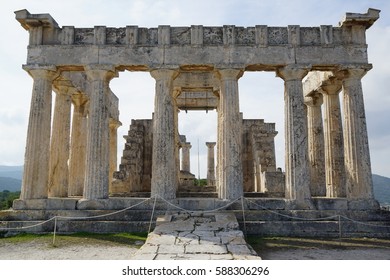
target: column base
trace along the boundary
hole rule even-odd
[[[17,210],[75,210],[78,199],[76,198],[50,198],[46,199],[32,199],[26,200],[18,199],[14,200],[12,209]]]

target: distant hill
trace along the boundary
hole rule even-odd
[[[374,195],[375,197],[381,205],[390,205],[390,178],[374,174],[373,175]]]
[[[15,191],[20,191],[23,170],[23,166],[0,166],[0,192],[4,190]],[[374,195],[381,205],[390,205],[390,178],[374,174],[373,175]]]
[[[0,192],[7,190],[11,192],[21,191],[20,190],[22,181],[19,179],[12,178],[8,177],[0,177]]]
[[[1,166],[0,164],[0,177],[8,177],[17,179],[21,180],[22,178],[23,170],[23,166]]]

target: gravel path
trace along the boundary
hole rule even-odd
[[[50,238],[38,238],[32,240],[16,242],[9,242],[5,239],[0,239],[0,260],[126,260],[131,259],[132,255],[137,251],[141,244],[131,245],[118,244],[106,241],[86,239],[73,245],[71,241],[64,241],[60,238],[54,247]],[[390,259],[390,248],[365,248],[341,249],[329,248],[320,249],[316,248],[308,249],[277,249],[269,249],[259,253],[262,259],[267,260],[300,260],[319,259],[336,260],[340,259],[353,260],[359,259],[366,260]]]

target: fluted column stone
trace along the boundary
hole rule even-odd
[[[116,74],[114,67],[110,65],[90,65],[86,67],[86,71],[89,81],[89,96],[90,98],[88,122],[87,144],[86,151],[86,168],[84,188],[83,198],[88,200],[101,199],[107,199],[109,192],[109,108],[109,96],[110,92],[108,86],[110,81]]]
[[[182,167],[182,171],[189,172],[190,172],[190,150],[192,146],[191,145],[189,142],[184,142],[186,143],[181,143],[182,155],[182,159],[181,163]]]
[[[292,65],[277,70],[277,74],[284,80],[285,90],[284,94],[285,108],[285,154],[286,198],[292,201],[292,206],[301,209],[313,208],[310,191],[310,173],[308,151],[308,136],[306,110],[304,103],[302,80],[304,76],[308,73],[308,69],[304,67]]]
[[[305,97],[305,102],[307,109],[308,131],[308,142],[310,170],[310,176],[311,182],[310,186],[311,196],[326,196],[325,177],[325,166],[324,139],[324,135],[321,106],[323,102],[323,98],[321,93],[315,92],[310,95]]]
[[[24,168],[20,199],[24,200],[33,199],[43,199],[48,197],[49,158],[50,154],[51,113],[52,101],[52,84],[54,79],[58,77],[58,73],[55,66],[36,66],[26,65],[22,67],[30,74],[33,79],[33,85],[27,136],[24,164]]]
[[[345,157],[346,179],[346,189],[348,198],[356,200],[368,200],[373,199],[373,188],[371,167],[367,132],[365,112],[361,79],[370,68],[365,69],[352,68],[341,71],[342,77],[344,116],[344,145]]]
[[[327,193],[326,196],[331,198],[344,197],[346,196],[345,181],[345,174],[344,153],[343,138],[342,119],[340,106],[339,93],[341,86],[341,82],[334,80],[335,81],[322,86],[324,93],[324,121],[325,125],[324,128],[325,150],[326,176],[326,189]]]
[[[216,144],[215,142],[206,142],[206,146],[208,147],[207,162],[207,182],[208,186],[215,186],[216,182],[215,171],[214,149],[214,148]]]
[[[238,80],[242,75],[243,71],[239,69],[222,69],[217,71],[217,75],[221,82],[220,105],[219,104],[220,116],[220,125],[219,129],[220,136],[219,143],[221,143],[220,152],[221,154],[219,159],[221,159],[219,171],[220,184],[220,199],[235,199],[241,197],[243,194],[243,177],[241,151],[242,140],[241,117],[239,109],[239,103]]]
[[[86,158],[87,132],[88,123],[87,116],[87,102],[88,100],[86,96],[81,94],[73,95],[73,112],[72,121],[71,144],[69,166],[69,183],[68,196],[83,196],[85,176]]]
[[[69,177],[69,171],[68,164],[70,148],[70,135],[71,113],[71,96],[74,90],[71,86],[71,83],[66,81],[57,81],[54,87],[56,94],[53,118],[50,154],[50,168],[48,190],[48,197],[68,197]]]
[[[176,157],[177,151],[175,130],[175,109],[173,97],[173,80],[178,75],[177,71],[166,69],[161,69],[157,70],[152,70],[150,73],[152,77],[156,80],[156,85],[153,127],[153,143],[152,166],[151,196],[157,195],[166,199],[172,199],[176,198],[176,192],[178,185],[178,175]]]

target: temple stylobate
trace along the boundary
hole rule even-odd
[[[368,62],[365,32],[379,17],[379,10],[369,9],[365,14],[347,13],[338,26],[302,27],[295,25],[284,27],[271,27],[263,25],[244,27],[229,25],[214,27],[195,25],[188,27],[159,26],[155,29],[132,26],[117,28],[98,26],[91,28],[60,27],[49,14],[30,14],[27,10],[15,11],[16,18],[29,33],[27,63],[22,67],[33,77],[33,85],[21,196],[14,204],[14,209],[59,208],[109,208],[114,196],[129,196],[133,193],[145,192],[169,200],[176,199],[184,179],[191,179],[188,160],[190,143],[182,141],[178,129],[178,110],[218,110],[215,167],[214,171],[214,144],[209,143],[208,181],[215,186],[216,200],[234,200],[248,193],[258,193],[283,200],[289,209],[314,209],[331,202],[333,208],[368,209],[377,207],[373,194],[372,178],[361,79],[372,66]],[[248,71],[271,71],[284,81],[285,147],[285,173],[276,168],[274,138],[277,134],[274,124],[258,120],[246,120],[239,109],[239,80]],[[121,124],[119,120],[118,99],[110,88],[110,81],[118,76],[119,71],[147,71],[155,80],[155,102],[152,120],[134,120],[129,130],[119,171],[116,171],[117,129]],[[52,91],[55,91],[55,106],[52,114]],[[339,96],[341,91],[343,95],[342,114]],[[179,152],[180,148],[183,154],[181,171]]]

